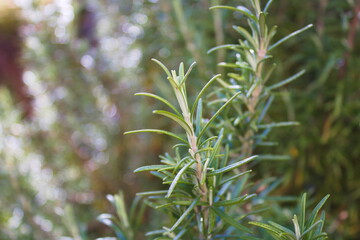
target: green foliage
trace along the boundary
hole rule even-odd
[[[294,231],[288,228],[280,225],[274,222],[269,222],[269,224],[266,224],[258,222],[250,222],[250,224],[257,226],[266,230],[274,239],[281,240],[314,240],[316,239],[323,240],[328,238],[326,233],[323,232],[323,228],[325,219],[325,212],[322,213],[320,219],[316,221],[319,211],[329,197],[328,195],[322,199],[314,209],[311,214],[307,220],[305,213],[306,213],[306,194],[303,194],[301,201],[300,208],[300,216],[299,220],[295,214],[292,220],[293,222]]]
[[[118,239],[123,240],[128,240],[135,239],[141,224],[145,208],[145,206],[140,202],[141,198],[139,197],[134,200],[128,211],[127,212],[123,191],[115,195],[108,195],[107,197],[116,210],[116,215],[106,214],[102,214],[98,216],[98,220],[105,224],[113,229]]]
[[[223,130],[220,131],[218,136],[203,137],[208,130],[210,125],[214,120],[240,93],[236,93],[223,104],[204,125],[202,119],[202,103],[201,96],[209,85],[205,86],[199,93],[191,108],[187,97],[186,80],[192,67],[184,75],[184,65],[180,64],[179,72],[169,71],[159,60],[153,60],[161,66],[167,75],[168,82],[172,87],[180,109],[178,110],[168,102],[157,96],[156,98],[170,107],[175,113],[157,110],[152,113],[163,115],[175,121],[182,127],[186,137],[179,136],[175,138],[180,139],[186,144],[174,146],[177,153],[176,157],[164,156],[161,161],[164,165],[153,165],[138,168],[135,172],[150,171],[157,177],[161,178],[164,184],[170,185],[168,191],[141,193],[139,194],[149,196],[148,204],[167,213],[173,217],[173,225],[157,231],[148,233],[148,235],[154,235],[161,234],[168,237],[177,239],[183,237],[191,239],[197,236],[201,239],[209,239],[221,233],[223,228],[229,224],[240,230],[247,230],[231,216],[226,213],[226,207],[236,204],[240,204],[249,199],[246,195],[235,199],[225,199],[216,193],[225,187],[221,183],[222,179],[235,177],[233,170],[252,161],[256,156],[251,157],[229,164],[228,159],[228,153],[221,154],[223,134]],[[188,153],[180,154],[182,148],[188,148]],[[149,130],[140,130],[125,133],[143,132]],[[216,220],[213,215],[221,216],[221,220]],[[190,109],[198,109],[191,113]],[[155,133],[165,133],[160,130]],[[175,132],[170,134],[176,136]],[[226,193],[222,190],[222,195]]]
[[[214,6],[209,9],[226,9],[241,13],[247,18],[250,31],[238,26],[233,27],[242,37],[237,45],[233,44],[214,48],[208,52],[228,48],[237,54],[234,62],[225,62],[218,65],[232,69],[227,74],[228,78],[222,79],[220,75],[214,76],[202,89],[191,106],[187,93],[187,81],[194,63],[185,74],[184,63],[180,64],[178,72],[169,69],[160,61],[153,59],[166,73],[168,82],[176,99],[178,108],[165,98],[149,93],[136,94],[152,97],[167,105],[173,112],[156,110],[152,113],[169,118],[178,124],[183,130],[183,134],[153,129],[146,129],[127,132],[125,134],[133,133],[152,132],[169,135],[183,142],[174,146],[175,156],[166,155],[161,157],[161,165],[153,165],[137,168],[135,172],[149,171],[153,175],[161,179],[165,185],[169,185],[168,190],[145,192],[138,195],[147,196],[147,205],[166,213],[172,224],[146,234],[157,239],[197,239],[232,238],[253,239],[252,230],[244,225],[244,220],[250,215],[255,215],[256,202],[250,202],[257,194],[246,194],[251,191],[247,182],[249,172],[246,167],[259,156],[254,155],[257,146],[264,145],[268,134],[273,128],[297,125],[297,122],[266,122],[266,115],[273,98],[273,91],[291,82],[302,75],[302,71],[278,83],[268,86],[266,82],[271,76],[274,64],[266,64],[271,58],[268,52],[287,40],[309,28],[309,25],[271,44],[276,32],[276,27],[269,29],[266,23],[267,12],[261,11],[259,1],[255,0],[252,2],[253,12],[245,7]],[[305,215],[301,215],[301,229],[295,216],[293,221],[295,228],[294,239],[300,239],[304,236],[312,236],[312,230],[323,221],[313,222],[324,200],[315,209],[305,230]],[[255,222],[250,223],[268,229],[271,233],[283,237],[277,227]],[[274,155],[260,155],[260,157],[271,159],[282,158]],[[182,21],[179,26],[183,32],[187,31],[186,23]],[[207,120],[203,116],[204,112],[213,112]],[[209,85],[216,80],[222,87]],[[179,11],[179,2],[175,2],[175,8]],[[211,93],[203,98],[206,89]],[[305,209],[305,194],[302,208]],[[249,210],[242,210],[247,204]],[[203,101],[207,104],[208,108],[204,108]],[[177,17],[184,19],[179,12]],[[264,9],[269,7],[271,0]]]
[[[293,209],[298,193],[307,191],[311,203],[321,200],[326,193],[331,193],[331,207],[326,210],[327,223],[322,230],[334,239],[357,240],[359,235],[360,210],[359,173],[360,169],[359,126],[360,119],[359,82],[359,21],[360,3],[356,1],[332,0],[307,1],[281,0],[264,2],[239,0],[138,0],[100,1],[51,0],[53,1],[14,2],[23,17],[21,21],[0,2],[0,24],[15,34],[14,26],[22,24],[23,53],[20,68],[24,67],[23,85],[29,87],[29,96],[34,99],[33,119],[23,119],[20,111],[22,103],[13,102],[14,92],[6,84],[1,66],[10,62],[0,60],[0,163],[0,187],[2,191],[0,203],[0,239],[91,239],[113,235],[120,239],[171,238],[171,227],[180,239],[187,239],[192,231],[199,232],[195,210],[209,208],[209,220],[219,239],[274,239],[266,230],[247,223],[266,224],[281,231],[286,228],[298,235],[304,234],[301,221],[304,211]],[[170,83],[164,84],[162,75],[163,69],[154,65],[150,58],[161,59],[172,70],[183,61],[175,74],[184,79],[176,85],[184,86],[191,119],[187,124]],[[192,163],[187,133],[191,132],[192,124],[203,166],[199,180],[196,174],[196,163]],[[210,201],[195,201],[201,185],[212,186],[213,206],[209,207]],[[111,211],[104,196],[118,192],[120,187],[125,194],[117,196],[123,202]],[[101,220],[111,226],[115,232],[95,219],[99,212],[112,212]],[[130,132],[142,133],[134,136],[123,136],[124,129],[135,129],[139,126],[149,128]],[[139,204],[129,212],[129,201],[137,191],[141,191],[135,201]],[[142,214],[144,206],[139,201],[153,207]],[[150,117],[149,105],[156,109],[154,117]],[[241,160],[258,156],[242,166]],[[140,90],[140,98],[133,98],[132,93]],[[321,221],[305,235],[322,226]],[[262,53],[260,41],[268,45]],[[162,162],[158,163],[157,156],[165,151],[170,151],[160,156]],[[151,235],[144,237],[144,232],[153,230]],[[16,52],[5,46],[13,57]],[[187,199],[178,193],[185,191]],[[131,174],[133,169],[142,174]],[[6,39],[6,30],[0,40]],[[314,224],[322,220],[317,216]],[[254,233],[245,233],[248,228]],[[266,36],[268,43],[260,37]],[[152,135],[144,132],[160,133]]]
[[[274,65],[271,61],[272,57],[269,53],[273,49],[280,44],[313,26],[309,25],[299,30],[294,32],[272,44],[273,39],[276,33],[276,26],[272,27],[267,26],[267,13],[262,11],[258,2],[252,2],[253,12],[243,6],[235,8],[226,6],[217,6],[209,8],[211,9],[228,9],[233,11],[240,12],[248,18],[248,25],[250,32],[245,28],[238,26],[232,27],[243,37],[239,40],[239,44],[225,45],[223,47],[231,50],[236,53],[234,62],[219,63],[219,66],[225,67],[229,69],[226,80],[220,80],[222,87],[216,90],[223,96],[229,96],[235,92],[240,92],[240,97],[230,105],[234,108],[222,116],[218,124],[226,129],[226,134],[232,139],[231,143],[237,154],[244,157],[252,155],[258,145],[266,145],[266,139],[272,128],[296,125],[296,122],[279,122],[263,123],[268,110],[272,102],[275,90],[291,82],[303,74],[304,70],[284,80],[269,86],[268,87],[267,82],[272,76]],[[280,156],[272,156],[267,154],[265,157],[275,159]],[[264,7],[267,9],[271,2]],[[259,158],[265,158],[260,155]]]

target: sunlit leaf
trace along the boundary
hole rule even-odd
[[[250,162],[259,156],[255,156],[257,155],[250,157],[245,159],[241,161],[236,162],[220,169],[218,169],[208,173],[208,176],[212,176],[217,175],[230,171],[243,165]]]
[[[177,139],[187,144],[188,144],[188,142],[182,138],[175,134],[174,133],[163,130],[155,129],[140,129],[142,130],[137,130],[129,131],[125,132],[124,135],[136,133],[144,133],[149,132],[153,133],[162,134],[168,135]]]

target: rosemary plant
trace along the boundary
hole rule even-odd
[[[252,188],[253,183],[248,183],[250,172],[248,167],[251,162],[267,159],[282,159],[288,157],[266,154],[254,155],[258,147],[275,145],[277,143],[266,141],[267,137],[272,128],[297,125],[297,122],[268,122],[265,116],[274,98],[273,91],[291,82],[302,75],[304,70],[284,80],[271,85],[267,84],[275,67],[271,60],[270,52],[280,44],[311,27],[309,25],[273,43],[273,38],[276,33],[276,26],[269,28],[266,23],[267,11],[273,0],[268,1],[264,8],[261,8],[259,0],[251,0],[252,11],[245,7],[216,6],[209,8],[213,10],[224,9],[238,12],[247,19],[249,27],[233,26],[241,37],[238,44],[231,44],[214,47],[209,53],[221,49],[229,49],[237,55],[234,62],[219,63],[219,65],[230,69],[226,76],[216,75],[210,79],[198,93],[192,102],[187,94],[187,83],[195,63],[186,71],[183,63],[180,64],[178,71],[170,70],[160,61],[153,59],[164,71],[178,103],[174,104],[160,96],[150,93],[141,93],[135,94],[156,99],[163,103],[169,110],[154,110],[153,113],[170,119],[175,122],[182,128],[182,132],[176,133],[158,129],[145,129],[126,132],[125,134],[150,132],[169,135],[179,142],[173,147],[175,154],[161,156],[161,164],[139,167],[135,172],[149,171],[153,175],[161,179],[169,187],[165,190],[158,190],[136,194],[145,197],[148,205],[165,213],[169,218],[168,224],[146,234],[150,239],[195,239],[199,240],[222,239],[268,239],[265,237],[257,238],[247,223],[249,215],[258,216],[259,212],[258,201],[263,195],[261,190]],[[293,219],[294,231],[273,222],[266,224],[252,221],[251,224],[267,230],[269,234],[276,239],[294,239],[299,240],[326,239],[326,234],[322,232],[324,213],[320,220],[316,221],[318,213],[328,196],[323,199],[314,210],[309,219],[305,219],[306,195],[302,195],[300,219],[295,215]],[[118,226],[116,230],[120,239],[133,239],[134,235],[124,209],[119,212],[120,223],[116,225],[115,217],[101,215],[101,220],[112,220],[108,224]],[[115,196],[117,209],[125,204],[118,201],[119,197]],[[206,112],[212,112],[211,117],[207,119],[202,115]],[[261,193],[257,197],[255,191]],[[215,86],[216,81],[221,87]]]

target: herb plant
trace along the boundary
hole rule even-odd
[[[327,195],[315,208],[307,220],[306,215],[306,193],[301,200],[299,218],[294,214],[292,229],[271,221],[267,224],[256,221],[266,209],[266,204],[261,204],[274,185],[269,185],[270,179],[261,179],[257,182],[250,182],[251,171],[249,167],[263,160],[272,160],[287,159],[289,156],[264,154],[263,146],[273,146],[277,144],[267,139],[272,129],[280,127],[291,127],[299,124],[295,122],[273,122],[266,114],[274,99],[274,93],[279,88],[295,80],[303,74],[304,70],[276,83],[271,77],[276,65],[271,62],[271,50],[279,46],[284,42],[311,27],[311,24],[277,41],[273,41],[276,31],[276,26],[268,27],[266,19],[268,9],[273,1],[269,0],[262,9],[259,0],[251,0],[252,11],[246,7],[216,6],[209,8],[214,11],[221,9],[233,11],[247,19],[248,27],[234,26],[234,30],[240,34],[239,43],[223,45],[212,48],[209,52],[225,49],[229,49],[236,59],[218,64],[225,68],[226,76],[215,75],[205,84],[192,101],[187,92],[187,87],[191,79],[191,72],[196,63],[193,63],[186,71],[184,64],[180,64],[178,71],[170,70],[159,60],[153,59],[164,71],[176,99],[176,104],[158,95],[143,92],[135,94],[156,99],[163,103],[169,110],[153,110],[154,114],[160,115],[176,122],[183,129],[180,133],[156,129],[145,129],[126,132],[125,134],[149,132],[168,135],[178,141],[173,147],[175,155],[166,154],[161,157],[161,164],[139,167],[135,172],[149,171],[153,175],[161,179],[164,185],[168,185],[167,190],[156,190],[136,194],[146,198],[145,203],[166,215],[169,220],[166,225],[145,234],[151,239],[196,239],[200,240],[221,239],[267,239],[269,235],[276,239],[314,240],[327,238],[322,229],[325,216],[323,212],[317,221],[319,211],[328,197]],[[118,218],[110,215],[101,215],[100,220],[114,228],[119,239],[134,239],[135,235],[129,219],[136,219],[134,210],[130,210],[130,218],[126,213],[123,199],[117,195],[112,198],[118,213]],[[250,221],[251,226],[258,226],[255,230],[246,223]],[[268,235],[260,230],[265,229]]]

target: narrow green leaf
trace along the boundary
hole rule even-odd
[[[281,231],[285,232],[292,236],[295,236],[295,233],[291,230],[274,222],[270,221],[269,220],[269,224]]]
[[[187,79],[193,68],[196,64],[196,62],[193,62],[190,66],[183,79],[183,80],[180,85],[181,86],[185,83]]]
[[[176,149],[182,147],[188,148],[187,147],[189,146],[186,144],[180,143],[175,145],[171,148],[174,149]]]
[[[208,172],[208,176],[212,176],[221,174],[232,170],[249,162],[253,160],[259,156],[257,156],[256,155],[245,159],[241,161],[236,162],[220,169],[215,170],[209,173]]]
[[[110,227],[115,231],[117,236],[119,239],[120,240],[127,240],[127,238],[125,236],[124,232],[120,227],[121,224],[120,223],[116,218],[109,214],[101,214],[101,215],[97,217],[97,220],[106,225]]]
[[[305,230],[301,236],[302,238],[307,234],[311,232],[316,226],[322,224],[323,222],[324,221],[320,220],[316,222],[308,228],[307,227],[306,232]]]
[[[171,79],[172,80],[175,82],[175,86],[177,86],[178,87],[180,82],[179,77],[177,75],[175,70],[171,70],[171,76],[172,74]]]
[[[258,160],[273,160],[284,161],[289,160],[292,158],[288,155],[277,155],[267,154],[263,154],[265,155],[260,155],[258,156]]]
[[[214,136],[210,137],[204,141],[200,143],[202,144],[198,145],[201,147],[207,144],[207,143],[212,141],[218,138],[218,136]]]
[[[246,98],[250,98],[251,97],[254,90],[259,88],[256,87],[258,87],[260,83],[259,82],[259,81],[255,82],[253,84],[247,92],[246,94]]]
[[[322,211],[321,215],[320,220],[322,220],[322,222],[319,226],[315,232],[315,234],[318,234],[322,233],[323,227],[324,227],[325,217],[325,211]]]
[[[270,55],[266,55],[266,56],[259,60],[257,63],[256,71],[258,71],[260,64],[261,63],[262,63],[268,60],[274,58]]]
[[[176,115],[170,112],[161,110],[154,110],[153,113],[156,114],[162,115],[171,119],[178,123],[187,133],[191,133],[191,131],[192,131],[190,127],[185,121],[182,117]]]
[[[210,160],[210,158],[207,158],[203,167],[203,169],[201,175],[200,184],[203,185],[205,183],[208,169],[209,164]]]
[[[310,240],[317,240],[318,239],[323,240],[328,239],[327,234],[328,233],[322,233],[320,234],[315,236]]]
[[[182,83],[184,80],[185,73],[184,68],[184,64],[182,61],[179,66],[179,73],[178,71],[181,82]],[[183,85],[181,84],[179,84],[179,86]]]
[[[198,102],[206,90],[211,84],[212,83],[219,77],[222,75],[220,74],[218,74],[216,75],[209,80],[201,90],[197,96],[192,107],[191,112],[191,116],[194,116],[195,108],[196,110],[197,106]]]
[[[255,9],[257,14],[260,13],[261,9],[260,8],[260,4],[259,0],[251,0],[252,5],[254,9]]]
[[[166,232],[166,230],[162,229],[161,230],[157,230],[151,231],[146,233],[145,236],[157,235],[162,234]]]
[[[266,18],[264,13],[262,11],[259,15],[259,21],[260,33],[260,37],[261,35],[264,39],[266,36],[265,36],[267,32],[267,27],[265,21],[266,21],[265,18]]]
[[[274,97],[272,94],[267,101],[261,112],[260,116],[258,118],[257,123],[260,123],[264,118],[266,114],[274,99]]]
[[[304,232],[305,228],[306,212],[306,199],[307,195],[305,192],[302,196],[300,204],[300,226],[301,232]]]
[[[242,27],[238,26],[233,26],[234,31],[235,30],[241,35],[251,44],[254,49],[258,49],[259,48],[258,44],[254,41],[254,39],[246,29]]]
[[[216,207],[224,206],[228,206],[238,204],[247,200],[251,198],[256,196],[256,194],[247,195],[247,194],[241,197],[236,198],[229,200],[225,200],[217,202],[216,202],[212,205]]]
[[[221,5],[217,6],[210,7],[210,10],[217,9],[226,9],[242,13],[243,14],[249,18],[257,22],[258,20],[254,14],[248,9],[242,6],[238,6],[237,8],[228,6],[224,6]]]
[[[63,222],[71,234],[74,239],[74,240],[78,240],[82,239],[80,233],[78,225],[76,221],[76,220],[73,208],[70,204],[66,204],[65,207],[65,211],[63,217]],[[118,226],[112,223],[115,219],[109,214],[102,214],[98,217],[98,221],[100,221],[105,224],[113,228]],[[108,221],[105,220],[108,219]]]
[[[172,232],[179,226],[182,222],[191,212],[197,204],[200,198],[201,197],[197,197],[192,203],[185,211],[176,222],[169,231]]]
[[[142,192],[136,193],[136,195],[141,196],[157,195],[165,195],[167,192],[167,190],[162,190],[158,191],[152,191]]]
[[[183,142],[188,145],[188,142],[182,138],[171,132],[165,131],[166,130],[152,129],[143,129],[139,130],[136,130],[124,132],[124,135],[136,133],[143,133],[150,132],[160,134],[164,134],[175,138]]]
[[[208,220],[209,219],[208,229],[207,231],[209,236],[212,233],[214,228],[215,228],[216,224],[216,215],[213,211],[209,211],[209,216]]]
[[[292,220],[294,225],[296,239],[300,239],[299,240],[301,239],[301,235],[300,228],[297,217],[295,214]]]
[[[277,26],[275,25],[272,27],[271,28],[269,32],[265,43],[265,46],[268,50],[268,45],[269,45],[272,39],[276,34],[277,30]]]
[[[175,205],[173,202],[169,202],[171,203],[167,203],[156,206],[155,209],[167,208],[167,207]]]
[[[260,33],[259,32],[258,23],[254,21],[252,21],[249,19],[247,20],[248,24],[250,27],[253,38],[256,42],[258,46],[260,46],[259,41],[259,40],[261,36],[259,36]]]
[[[200,98],[198,102],[198,106],[197,108],[195,124],[196,129],[195,133],[197,137],[198,136],[201,130],[202,116],[202,99]]]
[[[233,218],[224,212],[219,208],[213,206],[213,207],[209,208],[215,213],[225,222],[233,226],[241,231],[242,231],[246,232],[251,233],[251,230],[246,227],[242,225]]]
[[[281,39],[269,47],[268,50],[269,51],[273,49],[282,43],[302,32],[314,26],[312,25],[314,24],[310,24],[292,33]]]
[[[167,77],[167,79],[170,83],[173,88],[174,89],[178,89],[179,87],[177,82],[176,81],[177,77],[175,78],[171,77]]]
[[[205,147],[207,148],[202,148],[195,153],[200,153],[205,152],[214,151],[214,148],[210,147]]]
[[[263,10],[264,13],[267,13],[267,9],[268,10],[270,6],[273,1],[274,0],[269,0],[265,6]]]
[[[217,111],[206,124],[202,130],[201,131],[198,137],[198,140],[199,142],[202,136],[210,125],[223,110],[242,92],[238,92],[232,96],[228,101],[224,103],[222,107],[220,107]]]
[[[154,58],[151,59],[151,60],[157,63],[165,72],[170,79],[172,76],[170,73],[170,72],[166,66],[158,60]]]
[[[187,169],[195,163],[195,160],[192,160],[192,161],[186,164],[177,174],[174,179],[173,179],[166,196],[164,197],[168,198],[170,197],[175,188],[179,181],[181,177]]]
[[[264,229],[268,230],[268,231],[273,233],[276,234],[277,237],[279,237],[279,236],[282,232],[282,231],[278,229],[273,226],[259,222],[256,222],[253,221],[249,222],[249,224],[257,226]]]
[[[192,202],[191,200],[184,200],[180,201],[173,201],[174,204],[179,205],[186,206],[190,206]],[[199,202],[198,205],[205,205],[205,203],[201,204],[203,203]]]
[[[241,65],[233,63],[220,62],[219,64],[218,62],[218,66],[224,67],[235,68],[240,68],[241,66]],[[249,66],[245,67],[248,68],[249,68]]]
[[[140,196],[136,196],[130,206],[129,216],[132,227],[132,229],[138,229],[140,225],[143,218],[146,206],[142,200],[142,197]]]
[[[244,175],[248,174],[252,172],[252,170],[248,170],[248,171],[243,172],[235,175],[226,179],[222,180],[219,185],[221,185],[228,182],[236,179]]]
[[[190,229],[187,228],[182,229],[178,234],[177,234],[173,240],[180,240],[183,235]]]
[[[280,127],[295,126],[299,125],[299,122],[290,121],[286,122],[282,122],[274,123],[267,124],[257,125],[257,128],[262,129],[278,127]]]
[[[266,88],[269,90],[271,90],[276,89],[285,85],[295,80],[301,76],[305,73],[305,70],[301,70],[301,71],[286,79],[280,82],[275,84],[268,87]]]
[[[188,187],[186,188],[190,187],[194,186],[193,182],[188,181],[181,179],[179,180],[178,180],[177,184],[179,187],[179,189],[186,187]],[[163,184],[170,185],[173,183],[173,179],[170,179],[170,181],[164,181]],[[188,170],[191,171],[191,169]],[[174,196],[174,195],[175,194],[171,195]],[[196,174],[191,174],[194,175]]]
[[[226,45],[221,45],[214,47],[207,51],[207,54],[209,54],[217,50],[224,49],[231,49],[231,50],[235,48],[240,47],[241,46],[237,44],[224,44]]]
[[[285,232],[285,233],[280,234],[280,236],[279,236],[281,240],[299,240],[295,238],[297,237],[296,236]]]
[[[309,219],[309,222],[307,223],[307,227],[309,227],[314,224],[316,217],[319,211],[323,206],[327,200],[330,196],[329,194],[325,196],[317,205],[312,212]]]
[[[149,165],[147,166],[143,166],[138,168],[134,170],[134,173],[146,171],[154,171],[163,170],[167,170],[175,168],[175,166],[163,165]]]
[[[151,93],[141,92],[139,93],[134,94],[137,96],[146,96],[154,98],[164,103],[172,109],[177,115],[181,116],[181,115],[178,111],[170,102],[163,98],[157,95]]]
[[[128,221],[128,216],[126,210],[124,197],[122,192],[114,196],[116,210],[117,214],[119,217],[125,229],[128,229],[130,226],[129,219]]]
[[[214,146],[211,156],[206,160],[204,165],[203,170],[201,177],[201,184],[204,184],[206,179],[208,167],[210,166],[215,157],[218,153],[220,149],[221,144],[223,136],[224,129],[222,128],[220,131],[218,138]]]

